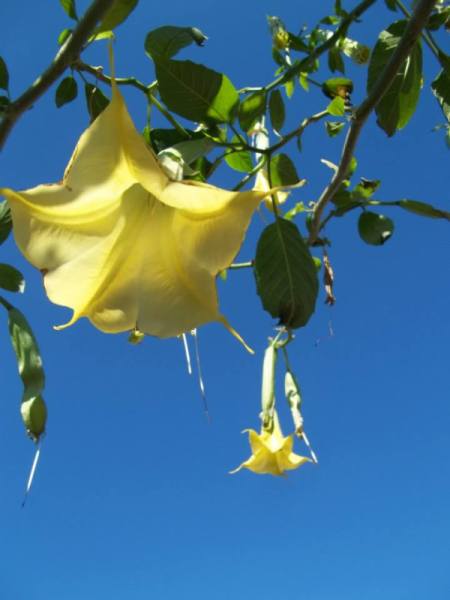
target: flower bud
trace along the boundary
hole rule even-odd
[[[47,417],[47,409],[43,399],[40,395],[23,402],[21,403],[21,416],[29,436],[33,441],[37,442],[42,434],[44,434]]]

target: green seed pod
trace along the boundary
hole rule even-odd
[[[353,81],[347,78],[340,77],[336,78],[332,78],[325,81],[322,86],[322,91],[327,97],[332,99],[339,96],[345,99],[353,92]]]
[[[262,385],[262,393],[261,397],[263,428],[270,428],[273,421],[273,414],[275,402],[275,368],[277,355],[277,351],[271,343],[265,351],[263,364]]]
[[[299,388],[297,383],[293,375],[290,371],[287,371],[285,375],[285,394],[289,404],[291,408],[295,407],[299,408],[301,403],[301,397]]]
[[[303,430],[303,418],[300,411],[301,402],[302,402],[299,385],[290,371],[286,371],[285,378],[285,392],[286,398],[290,407],[295,429],[297,435],[301,434]]]
[[[28,434],[33,441],[37,442],[42,434],[44,434],[47,417],[47,407],[42,397],[40,395],[29,400],[25,401],[21,404],[21,415]]]

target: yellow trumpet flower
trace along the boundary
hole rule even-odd
[[[232,192],[198,181],[170,181],[160,166],[155,155],[135,128],[118,87],[113,83],[112,100],[108,106],[82,135],[71,158],[61,182],[20,191],[4,188],[0,191],[10,202],[16,243],[29,262],[44,273],[44,283],[49,299],[56,304],[73,308],[73,315],[68,323],[57,328],[66,327],[85,316],[99,329],[110,334],[134,329],[163,338],[179,335],[208,322],[219,321],[240,339],[219,310],[215,280],[218,273],[228,267],[238,252],[255,209],[269,191]]]
[[[229,473],[234,474],[243,468],[247,468],[253,472],[259,474],[283,475],[285,471],[295,469],[307,462],[312,462],[309,458],[295,454],[293,451],[293,435],[284,437],[279,424],[278,416],[275,411],[273,422],[273,427],[272,431],[267,431],[262,429],[260,434],[251,429],[244,431],[249,433],[249,442],[251,447],[252,453],[251,457],[234,470]]]

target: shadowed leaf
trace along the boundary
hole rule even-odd
[[[390,136],[407,124],[415,111],[419,97],[422,81],[422,52],[420,43],[416,43],[410,54],[399,68],[393,82],[376,106],[377,124]],[[372,53],[368,69],[367,92],[371,93],[384,68],[396,50],[407,25],[407,21],[403,20],[394,23],[381,33]]]
[[[266,228],[261,235],[257,246],[254,269],[258,294],[261,298],[264,309],[286,326],[296,328],[305,326],[314,311],[318,290],[317,270],[308,248],[295,224],[285,219],[279,219]]]

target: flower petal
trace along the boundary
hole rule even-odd
[[[163,172],[154,154],[134,127],[120,92],[114,84],[112,101],[81,137],[60,184],[40,186],[20,193],[7,189],[0,190],[10,201],[17,244],[29,261],[45,273],[45,287],[52,302],[72,308],[74,312],[68,326],[84,315],[102,331],[113,333],[138,327],[142,332],[161,337],[175,336],[211,321],[221,321],[237,338],[241,339],[219,312],[215,280],[217,273],[228,266],[238,252],[253,212],[266,192],[231,192],[206,184],[187,182],[171,182]]]

